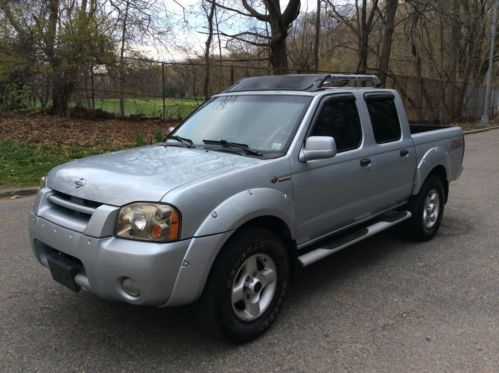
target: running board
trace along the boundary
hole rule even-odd
[[[347,235],[335,240],[329,242],[321,247],[317,248],[298,257],[298,259],[302,266],[305,267],[339,251],[378,233],[391,227],[405,220],[409,219],[412,215],[409,211],[401,211],[394,214],[384,215],[374,223],[371,225],[357,230]]]

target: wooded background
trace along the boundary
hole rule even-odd
[[[478,120],[482,113],[485,94],[484,82],[488,67],[491,32],[490,25],[495,0],[449,0],[435,1],[359,0],[351,1],[315,0],[313,10],[307,10],[299,0],[201,0],[193,7],[184,6],[179,0],[0,0],[0,110],[42,110],[65,116],[74,108],[101,109],[122,116],[136,114],[169,119],[181,119],[205,98],[224,89],[242,77],[272,74],[322,72],[376,73],[386,86],[398,89],[403,97],[411,120],[441,123]],[[183,52],[184,57],[157,62],[136,46],[153,44]],[[186,30],[204,38],[202,50],[189,50],[188,46],[175,44],[174,36],[177,29]],[[183,11],[183,20],[173,19],[166,10],[165,2],[175,2]],[[499,94],[493,88],[489,116],[494,117]]]

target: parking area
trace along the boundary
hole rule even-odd
[[[423,244],[408,241],[396,231],[385,232],[298,272],[291,285],[283,311],[269,332],[254,342],[239,346],[215,340],[201,331],[189,307],[173,309],[144,308],[101,300],[90,294],[75,294],[53,281],[48,271],[37,263],[28,245],[27,216],[34,197],[0,201],[0,371],[146,371],[150,370],[179,371],[403,371],[472,371],[497,372],[499,365],[499,130],[466,136],[465,171],[459,180],[453,183],[440,232],[434,240]]]

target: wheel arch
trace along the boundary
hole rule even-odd
[[[288,223],[278,216],[268,214],[250,218],[245,221],[228,235],[214,257],[210,264],[202,286],[204,288],[212,270],[214,263],[228,241],[234,236],[246,228],[253,227],[258,227],[266,229],[278,236],[283,242],[286,248],[286,252],[289,258],[290,268],[291,273],[294,272],[297,255],[297,246]]]
[[[441,165],[438,165],[430,171],[430,172],[425,180],[429,177],[433,175],[437,176],[442,181],[444,189],[444,202],[447,203],[449,190],[449,183],[446,169]]]
[[[264,215],[249,220],[240,226],[234,233],[240,230],[250,226],[255,226],[263,228],[268,230],[277,235],[283,242],[286,246],[288,255],[290,260],[290,264],[294,262],[297,256],[297,245],[292,235],[291,230],[287,223],[282,219],[276,216],[270,215]]]
[[[445,203],[447,200],[449,186],[448,175],[450,175],[450,159],[448,154],[442,147],[436,147],[428,150],[417,165],[414,187],[412,195],[417,195],[424,183],[430,175],[434,175],[440,178],[444,186],[445,194]]]
[[[191,244],[184,257],[184,262],[190,263],[190,267],[181,268],[176,280],[171,299],[167,302],[166,306],[187,304],[195,300],[202,294],[214,264],[221,251],[231,237],[245,227],[254,226],[264,227],[278,236],[286,245],[291,264],[295,262],[296,254],[296,244],[293,237],[293,203],[291,198],[278,190],[263,188],[242,191],[227,199],[215,208],[200,226],[192,240],[194,242],[201,240],[208,240],[212,242],[208,246]]]

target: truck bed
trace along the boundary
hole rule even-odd
[[[448,176],[449,181],[455,180],[460,174],[462,167],[462,162],[464,151],[464,135],[462,129],[456,126],[424,125],[414,124],[416,125],[410,125],[410,129],[415,146],[418,159],[418,165],[423,159],[423,158],[430,150],[439,148],[444,149],[448,156],[448,170],[450,174]]]
[[[454,126],[446,125],[440,125],[420,124],[411,124],[409,125],[411,134],[414,134],[424,132],[439,130],[453,127]]]

